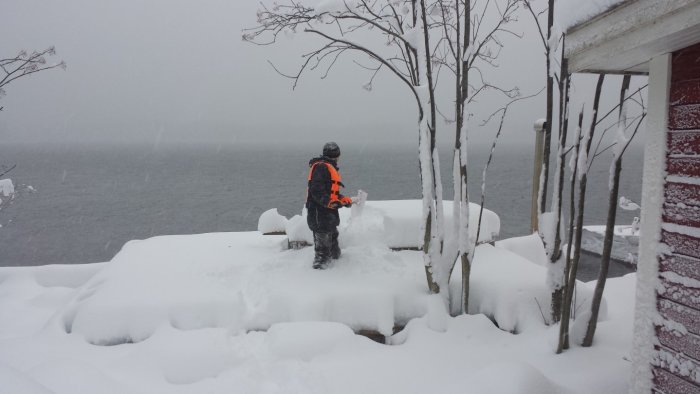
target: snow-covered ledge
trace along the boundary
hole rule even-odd
[[[571,72],[630,72],[645,73],[649,71],[648,59],[689,46],[700,33],[700,2],[693,0],[660,1],[656,0],[637,0],[623,2],[597,16],[568,29],[565,49]]]
[[[661,220],[665,170],[668,112],[671,70],[671,54],[654,57],[650,62],[649,89],[649,109],[647,123],[647,138],[644,156],[640,241],[634,330],[633,363],[630,387],[630,393],[651,393],[652,374],[650,364],[653,350],[654,332],[653,320],[656,315],[656,292],[658,280],[658,255],[660,250]]]

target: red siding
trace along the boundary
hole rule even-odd
[[[700,280],[700,260],[690,257],[672,254],[674,255],[665,256],[660,262],[659,270],[660,272],[671,271],[685,277],[691,278],[696,280]]]
[[[677,105],[700,104],[700,80],[691,80],[684,80],[683,83],[677,84],[674,89],[670,92],[670,105],[673,106]]]
[[[673,155],[696,155],[700,154],[700,130],[687,130],[683,131],[675,131],[668,134],[668,154]]]
[[[660,284],[657,291],[657,308],[661,317],[669,322],[663,326],[657,326],[656,331],[658,342],[656,355],[653,360],[654,392],[667,394],[674,393],[700,393],[700,288],[689,286],[687,279],[672,281],[675,275],[693,280],[700,280],[700,237],[693,235],[700,233],[692,229],[700,229],[700,43],[673,54],[670,94],[666,169],[668,175],[690,179],[665,183],[662,222],[688,227],[688,231],[674,232],[662,230],[661,239],[669,248],[671,253],[659,257]]]
[[[700,157],[675,157],[671,156],[667,158],[667,169],[668,175],[680,176],[685,177],[695,177],[700,178]]]
[[[675,130],[687,130],[700,128],[700,104],[690,104],[688,105],[675,105],[671,106],[669,114],[669,128]]]
[[[691,334],[700,335],[700,328],[693,324],[696,320],[700,319],[700,311],[694,309],[665,298],[660,298],[657,302],[657,308],[658,306],[660,316],[667,320],[678,322],[684,326]]]
[[[658,393],[662,394],[665,393],[688,394],[697,394],[698,387],[692,383],[677,376],[665,370],[658,367],[653,368],[654,379],[658,387],[664,387],[665,392],[654,390],[654,393]]]
[[[670,232],[662,230],[662,242],[671,247],[675,253],[700,259],[700,239],[695,238],[688,235]]]
[[[670,330],[659,328],[657,328],[657,336],[661,345],[670,349],[683,349],[682,354],[692,359],[697,360],[700,358],[700,337],[691,333],[683,334]]]

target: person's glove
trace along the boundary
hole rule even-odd
[[[346,196],[345,196],[340,199],[340,204],[345,207],[349,207],[351,206],[353,202],[351,198]]]
[[[338,201],[334,201],[329,203],[328,207],[332,209],[337,209],[341,207],[341,203]]]

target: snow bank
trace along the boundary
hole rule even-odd
[[[273,208],[266,211],[259,217],[257,229],[260,232],[264,234],[285,232],[288,220],[283,216],[278,213],[277,208]]]
[[[545,318],[548,314],[551,297],[551,293],[545,282],[548,268],[534,264],[530,261],[509,251],[486,244],[479,246],[475,252],[471,273],[470,294],[470,314],[482,313],[492,318],[501,329],[518,333],[545,327]],[[593,293],[591,288],[583,286],[576,287],[577,312],[590,309],[590,302]],[[461,277],[461,266],[454,269],[451,290],[454,294],[459,294],[459,290],[457,278]],[[458,302],[459,297],[453,297],[453,303]]]
[[[341,223],[339,227],[340,239],[347,246],[362,244],[369,242],[378,242],[392,248],[422,248],[422,236],[421,232],[422,218],[422,202],[418,200],[386,200],[384,201],[367,201],[361,216],[351,218],[351,210],[343,209],[339,210]],[[295,216],[287,223],[286,230],[290,241],[305,241],[313,244],[313,235],[306,225],[306,209],[301,216]],[[479,241],[488,242],[495,240],[500,232],[500,219],[497,214],[484,208]],[[470,243],[476,238],[480,205],[470,202]],[[446,228],[452,228],[452,202],[445,200],[444,206]]]

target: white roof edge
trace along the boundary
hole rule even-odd
[[[656,1],[652,0],[629,0],[612,7],[605,12],[568,30],[565,50],[571,72],[590,72],[623,73],[627,72],[644,73],[648,70],[647,62],[652,57],[680,49],[700,41],[700,1],[692,0]]]

